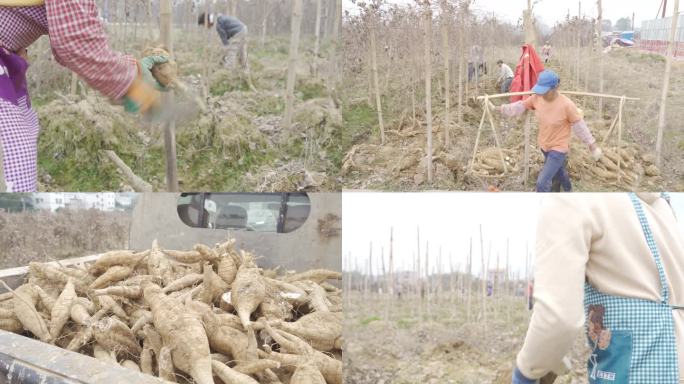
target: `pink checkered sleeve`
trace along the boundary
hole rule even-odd
[[[123,97],[137,75],[137,66],[135,58],[121,54],[110,49],[104,29],[98,17],[98,11],[94,0],[45,0],[49,33],[53,53],[58,62],[76,73],[81,77],[92,87],[103,93],[107,97],[117,100]]]

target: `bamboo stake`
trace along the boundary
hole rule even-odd
[[[484,109],[483,112],[479,127],[477,132],[476,139],[470,164],[469,168],[469,172],[473,172],[475,159],[476,158],[477,150],[479,146],[479,142],[486,115],[486,111]]]
[[[559,91],[560,94],[569,95],[580,96],[599,97],[613,99],[618,99],[618,100],[623,98],[628,101],[639,101],[640,98],[622,96],[607,94],[593,93],[589,92],[567,91]],[[515,92],[499,94],[488,95],[478,96],[476,100],[483,100],[486,98],[490,99],[503,98],[514,96],[523,96],[532,95],[535,93],[531,91],[527,91],[525,92]]]

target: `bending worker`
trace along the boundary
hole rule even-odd
[[[37,190],[37,142],[39,130],[38,118],[31,106],[27,88],[26,73],[28,66],[26,49],[42,35],[49,35],[52,52],[57,62],[76,73],[89,85],[114,101],[123,103],[127,112],[145,114],[154,111],[159,104],[161,86],[152,76],[150,70],[155,64],[168,61],[165,57],[147,57],[139,61],[110,49],[94,0],[0,0],[0,96],[0,132],[3,172],[0,176],[0,190],[11,192],[31,192]]]
[[[588,360],[588,383],[630,384],[684,383],[684,263],[684,240],[667,196],[656,193],[549,195],[542,203],[537,229],[535,275],[535,306],[523,346],[517,357],[512,384],[535,384],[539,378],[553,378],[555,373],[564,374],[564,358],[571,350],[580,331],[585,331],[591,353]]]
[[[501,60],[498,60],[497,64],[500,69],[500,74],[497,80],[497,84],[501,84],[501,93],[508,93],[510,90],[513,78],[514,78],[514,74],[511,68]]]
[[[216,20],[216,29],[226,52],[223,58],[224,65],[228,67],[233,67],[237,65],[243,68],[247,67],[247,50],[246,45],[247,27],[243,22],[236,18],[231,16],[210,14],[208,18],[208,26],[213,27]],[[204,26],[207,22],[207,18],[205,13],[200,13],[198,20],[198,24]]]
[[[527,110],[534,110],[539,124],[538,143],[545,159],[544,165],[538,177],[536,187],[537,192],[552,192],[552,184],[560,184],[566,192],[570,192],[572,187],[569,175],[566,169],[566,165],[572,132],[576,134],[581,141],[588,146],[595,161],[601,159],[602,153],[575,104],[567,97],[559,93],[560,79],[556,73],[548,69],[540,73],[537,83],[532,90],[535,94],[525,100],[500,106],[499,111],[506,117],[520,116]]]

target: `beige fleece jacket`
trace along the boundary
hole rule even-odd
[[[604,293],[613,295],[646,299],[656,301],[660,300],[660,286],[657,269],[644,237],[635,211],[627,194],[566,194],[543,197],[537,228],[534,295],[536,302],[524,344],[517,357],[517,366],[526,377],[539,378],[551,371],[557,371],[562,365],[562,359],[570,350],[579,332],[584,332],[585,316],[583,306],[585,280]],[[684,305],[684,241],[670,206],[659,194],[648,193],[639,195],[661,256],[670,291],[670,304]],[[680,372],[684,372],[684,310],[675,310],[674,314]],[[679,382],[684,383],[684,376]]]

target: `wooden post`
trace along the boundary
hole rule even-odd
[[[432,79],[431,70],[431,61],[432,51],[431,47],[432,33],[432,13],[429,0],[425,0],[424,4],[425,6],[424,25],[425,63],[425,91],[426,113],[426,124],[427,146],[426,162],[427,166],[427,180],[428,184],[431,184],[433,180],[433,149],[432,124],[431,83]]]
[[[166,158],[166,174],[167,188],[168,192],[178,192],[179,188],[177,172],[177,160],[175,130],[175,120],[172,119],[165,123],[164,132],[164,138]],[[160,0],[160,37],[163,44],[172,55],[173,52],[172,25],[172,4],[171,0]],[[166,105],[174,105],[174,93],[168,92],[164,97],[163,103]]]
[[[285,129],[290,129],[292,124],[292,118],[295,98],[294,94],[296,79],[296,66],[298,58],[299,43],[301,30],[302,8],[302,0],[292,0],[291,38],[289,50],[288,68],[288,72],[286,88],[286,104],[285,113],[283,121],[283,125]]]
[[[674,58],[676,35],[679,16],[679,0],[675,0],[674,3],[673,19],[671,24],[670,37],[666,57],[666,63],[661,96],[656,145],[656,165],[660,168],[662,164],[662,151],[663,137],[666,124],[666,107],[669,90],[670,78],[672,65]]]
[[[444,61],[444,72],[445,102],[445,114],[443,123],[444,133],[444,144],[447,151],[450,147],[450,90],[451,86],[450,79],[450,57],[451,57],[449,45],[449,35],[448,31],[450,18],[450,14],[447,0],[441,0],[442,16],[441,14],[442,22],[442,46]]]
[[[377,10],[373,4],[369,10],[370,44],[370,50],[372,78],[374,89],[374,93],[378,117],[378,121],[381,139],[381,144],[385,145],[385,133],[382,110],[382,104],[379,85],[378,74],[377,55],[376,28],[376,22]]]

